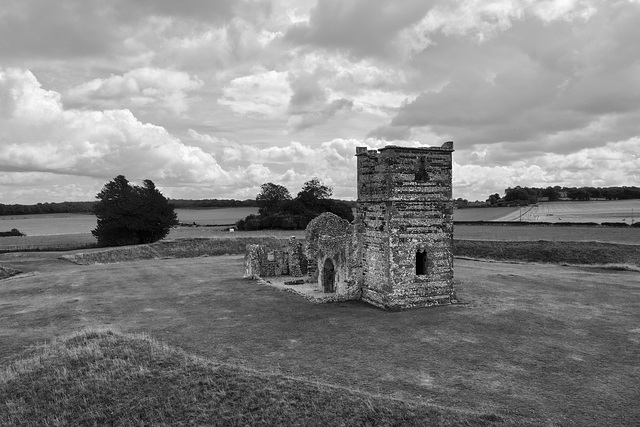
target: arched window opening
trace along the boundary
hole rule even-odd
[[[427,254],[425,250],[421,249],[416,252],[416,275],[426,275],[427,273]]]
[[[325,261],[323,269],[323,289],[325,293],[331,293],[335,292],[335,270],[334,265],[331,259],[327,258]]]

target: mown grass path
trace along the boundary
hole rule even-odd
[[[264,371],[278,372],[449,407],[559,422],[565,425],[640,425],[640,370],[640,275],[636,272],[595,270],[546,265],[491,263],[455,260],[458,297],[466,304],[396,313],[386,312],[358,303],[314,305],[296,296],[242,279],[242,256],[230,256],[132,262],[107,265],[80,266],[56,259],[57,253],[3,254],[0,263],[20,268],[26,273],[0,282],[0,364],[15,359],[26,346],[88,326],[110,325],[129,332],[142,331],[194,354],[246,365]]]

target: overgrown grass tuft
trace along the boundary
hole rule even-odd
[[[10,267],[1,266],[0,264],[0,280],[16,275],[21,273],[21,271]]]
[[[39,347],[24,358],[15,362],[0,372],[0,425],[228,425],[369,425],[373,426],[402,425],[477,426],[512,425],[531,425],[490,414],[463,413],[361,393],[355,390],[335,387],[273,374],[260,373],[236,366],[214,362],[192,356],[143,335],[124,334],[110,329],[89,329]]]

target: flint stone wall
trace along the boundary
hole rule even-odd
[[[389,309],[402,309],[451,303],[456,299],[453,284],[453,248],[452,153],[453,143],[445,143],[442,147],[412,148],[389,146],[379,150],[368,150],[358,147],[358,212],[356,221],[360,222],[362,231],[359,235],[363,275],[362,298],[369,303]],[[424,274],[417,274],[417,252],[425,252],[426,258]]]
[[[261,277],[268,277],[284,275],[291,275],[295,277],[303,277],[306,273],[307,260],[304,254],[301,243],[292,238],[287,243],[284,248],[275,249],[266,245],[247,244],[245,252],[245,277],[255,279]]]
[[[355,255],[357,241],[354,234],[354,228],[352,224],[332,213],[327,212],[320,215],[311,221],[308,225],[305,232],[306,252],[309,261],[308,276],[308,282],[316,284],[319,291],[323,291],[324,276],[323,267],[327,259],[330,259],[334,267],[334,278],[335,294],[355,299],[360,296],[357,278],[359,271],[359,263]]]

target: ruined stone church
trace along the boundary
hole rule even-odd
[[[248,245],[245,260],[246,276],[255,277],[286,275],[305,278],[299,281],[313,284],[327,301],[361,300],[378,307],[390,310],[399,310],[455,303],[455,292],[453,284],[453,229],[452,162],[453,142],[446,142],[440,147],[409,147],[387,146],[378,150],[369,150],[365,147],[357,147],[357,210],[354,222],[350,223],[330,213],[323,214],[311,221],[306,230],[304,243],[291,239],[284,248],[275,249],[260,245]]]

